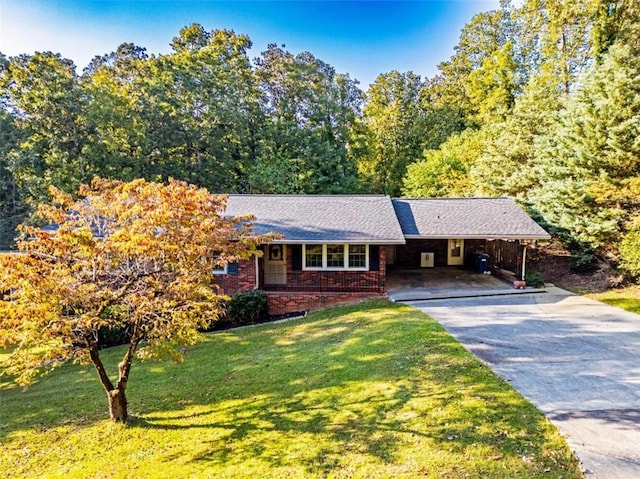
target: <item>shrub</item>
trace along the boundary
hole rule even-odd
[[[125,326],[104,326],[99,329],[98,333],[100,348],[106,348],[129,343],[131,336],[131,332],[129,328]]]
[[[231,320],[241,325],[254,324],[268,320],[267,301],[267,295],[264,291],[258,290],[253,290],[236,293],[227,304],[227,314]]]
[[[632,224],[630,229],[624,236],[619,247],[622,269],[628,273],[631,277],[640,278],[640,217]]]
[[[531,286],[537,288],[544,286],[544,280],[542,276],[539,272],[535,271],[528,271],[525,276],[525,280],[528,286]]]
[[[120,320],[123,314],[126,314],[126,310],[121,306],[108,306],[103,312],[101,318],[108,320],[108,325],[100,327],[98,331],[98,342],[101,349],[129,343],[131,336],[131,327]]]

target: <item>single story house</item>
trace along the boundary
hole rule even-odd
[[[393,199],[384,195],[229,195],[226,214],[230,216],[249,214],[255,216],[254,231],[261,234],[275,231],[283,238],[263,246],[263,256],[229,266],[216,272],[216,282],[227,295],[243,290],[260,289],[268,292],[269,313],[275,315],[308,310],[384,295],[387,271],[391,269],[408,269],[464,265],[472,252],[488,253],[492,267],[512,271],[515,276],[524,277],[527,245],[536,240],[550,239],[549,235],[510,198]]]

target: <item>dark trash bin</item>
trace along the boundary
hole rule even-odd
[[[490,255],[483,253],[476,255],[476,270],[478,273],[487,274],[490,268]]]

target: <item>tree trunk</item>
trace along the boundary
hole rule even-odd
[[[128,414],[127,409],[127,402],[124,389],[115,388],[107,392],[109,404],[109,410],[110,418],[115,422],[121,422],[123,423],[127,421]]]

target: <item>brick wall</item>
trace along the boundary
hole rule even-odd
[[[379,247],[379,271],[318,271],[294,270],[291,249],[287,246],[286,265],[287,285],[261,285],[261,287],[268,291],[320,292],[352,292],[383,293],[385,289],[386,260],[386,252],[384,247]]]
[[[420,268],[420,252],[434,252],[434,267],[447,266],[447,255],[448,241],[445,239],[410,239],[406,241],[406,245],[396,247],[396,266],[402,268]]]
[[[256,285],[256,276],[255,259],[238,261],[236,274],[229,273],[220,275],[214,275],[213,283],[219,285],[221,293],[231,296],[237,292],[251,290],[255,289]],[[228,271],[233,268],[228,267]]]
[[[331,306],[361,302],[368,299],[384,297],[386,268],[385,264],[386,256],[385,247],[379,247],[379,271],[294,271],[292,265],[291,254],[287,254],[287,285],[280,285],[264,286],[262,274],[260,288],[266,290],[268,295],[268,310],[270,315],[279,315],[302,311],[311,311]],[[230,296],[237,292],[256,289],[256,276],[255,259],[239,262],[236,274],[215,275],[214,283],[220,286],[221,292]],[[264,262],[261,257],[259,264],[261,269]]]
[[[273,316],[305,311],[311,311],[333,306],[358,303],[369,299],[380,298],[384,298],[384,295],[375,293],[350,293],[346,292],[342,293],[301,293],[268,291],[268,313]]]

